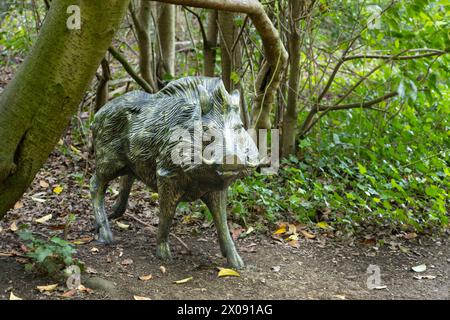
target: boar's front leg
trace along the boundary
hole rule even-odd
[[[239,269],[244,268],[244,263],[238,253],[236,249],[233,241],[230,234],[227,222],[227,214],[226,210],[227,200],[227,190],[221,190],[223,191],[211,192],[202,197],[203,202],[207,205],[211,213],[217,230],[219,242],[221,249],[223,255],[227,258],[228,264],[234,268]]]
[[[108,181],[100,177],[95,173],[91,179],[90,187],[92,203],[98,232],[98,242],[107,244],[111,244],[113,241],[113,237],[105,210],[104,202]]]
[[[120,189],[118,198],[116,202],[113,207],[113,212],[110,216],[111,219],[113,219],[121,217],[125,212],[128,205],[128,200],[129,196],[135,177],[131,175],[126,175],[121,177],[120,178]]]
[[[169,260],[172,258],[169,245],[169,237],[170,229],[175,212],[180,199],[181,195],[177,188],[175,183],[167,179],[158,180],[158,189],[160,208],[159,221],[158,226],[157,239],[157,243],[156,256],[164,260]]]

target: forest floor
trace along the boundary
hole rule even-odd
[[[90,207],[88,181],[90,169],[86,154],[72,148],[66,157],[59,150],[53,153],[25,195],[0,223],[0,299],[9,299],[11,294],[24,299],[132,299],[137,296],[155,299],[449,299],[450,254],[448,233],[437,236],[425,236],[403,233],[392,235],[389,230],[373,232],[354,237],[308,229],[306,234],[313,235],[314,240],[301,236],[295,246],[273,235],[273,229],[265,234],[254,231],[236,240],[237,248],[247,265],[238,277],[219,278],[217,267],[226,267],[226,261],[221,256],[213,225],[187,212],[177,215],[172,230],[181,240],[170,238],[174,260],[170,262],[162,262],[155,257],[155,231],[158,210],[157,202],[141,184],[136,184],[132,192],[128,214],[119,221],[130,226],[125,230],[115,222],[111,222],[117,241],[113,246],[97,245],[94,240],[94,225]],[[69,214],[74,214],[76,218],[67,231],[67,240],[78,242],[76,257],[85,263],[86,271],[81,277],[82,285],[93,290],[69,291],[63,280],[55,290],[40,292],[36,287],[57,283],[52,279],[24,270],[26,247],[13,230],[25,223],[34,234],[47,238],[54,236],[63,237],[65,223]],[[379,268],[381,283],[377,283],[378,289],[369,289],[367,284],[374,276],[369,270]],[[428,269],[422,273],[416,273],[410,268],[424,263]],[[190,277],[190,281],[179,285],[173,282]],[[109,192],[114,197],[117,186],[113,185]],[[240,228],[233,223],[232,232]],[[40,223],[35,219],[48,217]]]

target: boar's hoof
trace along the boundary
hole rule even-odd
[[[227,258],[228,263],[232,268],[237,269],[242,269],[246,266],[245,265],[241,257],[236,253],[232,254],[230,254]]]
[[[158,245],[156,251],[156,256],[161,259],[164,260],[171,260],[172,258],[171,252],[169,246],[170,245],[166,242],[163,242]]]
[[[113,236],[111,230],[109,230],[103,227],[100,227],[98,231],[98,238],[96,242],[100,244],[108,245],[113,244],[114,240],[113,241]]]

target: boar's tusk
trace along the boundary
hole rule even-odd
[[[247,162],[246,164],[250,167],[257,167],[261,164],[257,162],[256,163],[252,162],[251,162]]]
[[[205,158],[201,155],[200,154],[200,158],[204,164],[205,163],[207,165],[211,165],[215,164],[215,163],[214,159],[209,159],[209,160]]]
[[[265,156],[259,163],[259,167],[270,167],[271,164],[270,159],[268,156]]]

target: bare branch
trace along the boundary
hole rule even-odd
[[[201,32],[204,45],[206,45],[206,44],[208,40],[204,26],[200,16],[197,13],[191,9],[185,6],[183,6],[183,10],[184,9],[191,13],[197,20],[199,24]]]
[[[371,108],[372,106],[390,98],[397,96],[399,94],[396,92],[390,92],[387,94],[372,100],[364,102],[350,103],[351,104],[339,105],[330,106],[320,105],[318,107],[319,111],[325,111],[342,110],[356,108]]]
[[[108,50],[113,57],[120,63],[131,77],[143,88],[146,92],[153,93],[153,90],[149,84],[149,83],[139,76],[123,55],[113,47],[109,47]]]
[[[385,55],[367,54],[363,54],[351,56],[348,56],[343,59],[343,61],[347,61],[357,59],[379,59],[396,61],[401,60],[410,60],[428,57],[436,56],[440,56],[444,54],[449,53],[447,51],[431,49],[424,49],[431,52],[422,54],[410,55],[397,56],[395,55]],[[417,48],[416,50],[407,50],[406,53],[411,52],[417,52]]]

